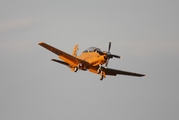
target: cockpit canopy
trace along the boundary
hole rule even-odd
[[[99,48],[95,47],[91,47],[87,49],[82,52],[92,52],[101,51]]]

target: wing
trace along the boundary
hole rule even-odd
[[[80,63],[86,66],[87,66],[91,65],[87,62],[78,58],[71,55],[63,51],[49,45],[43,42],[42,42],[38,44],[50,51],[54,53],[59,56],[63,56],[61,57],[66,58],[64,59],[70,61],[70,63],[76,64],[76,65]],[[54,60],[52,61],[58,62],[63,64],[64,63]]]
[[[103,70],[104,70],[106,75],[112,75],[116,76],[117,74],[124,75],[132,76],[141,77],[146,75],[142,74],[130,72],[118,70],[109,68],[104,68],[103,66]]]

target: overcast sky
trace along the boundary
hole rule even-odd
[[[179,119],[179,76],[179,6],[179,0],[137,0],[133,1],[119,0],[92,0],[88,1],[82,0],[52,0],[48,1],[40,0],[5,0],[0,2],[0,99],[0,120],[55,120],[59,119],[66,120],[145,120],[175,120]],[[50,61],[51,58],[57,58],[59,57],[38,45],[41,41],[45,42],[59,49],[71,54],[75,44],[79,44],[78,55],[85,49],[91,46],[95,46],[100,48],[104,51],[108,49],[108,42],[112,42],[111,53],[122,56],[122,59],[111,59],[107,67],[128,71],[146,74],[146,76],[139,78],[119,75],[114,77],[109,76],[101,82],[98,75],[87,72],[79,71],[76,73],[71,72],[66,66]]]

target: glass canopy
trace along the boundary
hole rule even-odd
[[[87,49],[82,52],[92,52],[101,51],[99,48],[95,47],[91,47]]]

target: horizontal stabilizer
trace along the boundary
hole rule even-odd
[[[53,61],[64,65],[69,66],[69,64],[63,61],[58,60],[54,59],[50,59]]]

